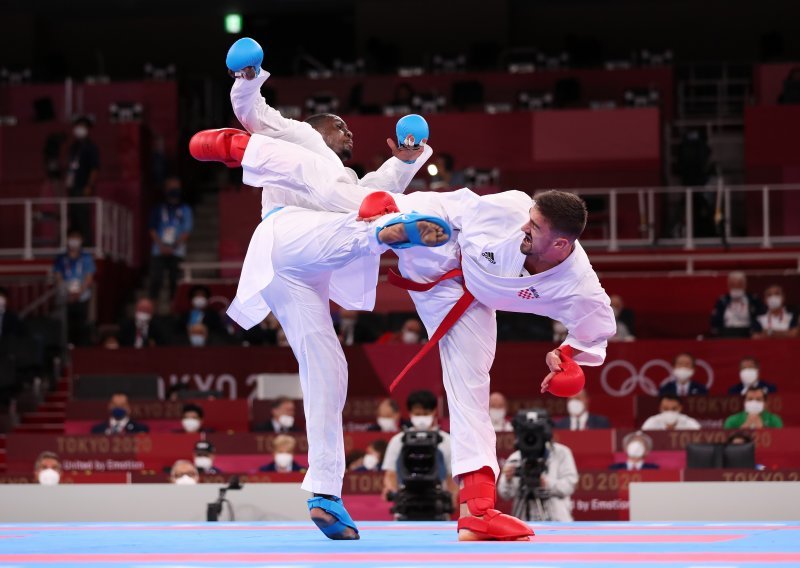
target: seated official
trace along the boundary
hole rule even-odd
[[[604,416],[589,413],[590,398],[586,390],[582,389],[579,393],[574,396],[569,398],[567,405],[568,416],[562,418],[555,422],[554,427],[560,429],[568,429],[572,431],[577,431],[597,429],[607,429],[611,428],[608,418]]]
[[[108,405],[108,410],[109,416],[107,420],[95,425],[91,428],[91,434],[104,434],[109,435],[128,434],[145,433],[149,432],[149,427],[145,424],[134,421],[130,419],[130,406],[127,395],[123,393],[116,393],[111,396]]]
[[[177,485],[197,485],[200,481],[199,472],[192,462],[182,459],[176,461],[170,471],[170,483]]]
[[[695,374],[696,364],[694,356],[688,353],[679,353],[675,358],[673,362],[673,369],[671,375],[667,381],[662,384],[659,390],[659,395],[669,394],[683,397],[688,396],[707,395],[708,391],[706,386],[692,380],[691,379]]]
[[[627,457],[626,462],[621,462],[615,463],[609,466],[609,470],[622,470],[629,471],[650,470],[659,469],[658,464],[647,462],[646,458],[652,450],[653,444],[652,439],[646,434],[640,431],[636,431],[629,434],[623,438],[623,444]]]
[[[660,397],[659,407],[660,413],[650,417],[642,424],[642,430],[698,430],[702,427],[698,421],[682,413],[683,407],[680,397],[670,394],[665,394]]]
[[[513,432],[513,427],[508,417],[508,405],[506,397],[501,392],[491,392],[489,400],[489,412],[493,428],[497,432]]]
[[[306,468],[297,463],[294,459],[294,453],[296,446],[296,441],[292,436],[281,434],[274,437],[272,441],[273,461],[259,468],[259,472],[273,472],[278,473],[301,472],[305,472]]]
[[[273,401],[271,409],[271,420],[265,423],[256,426],[252,429],[257,432],[266,432],[281,433],[298,432],[301,430],[295,426],[295,401],[287,397],[279,397]]]
[[[199,473],[203,475],[220,475],[224,473],[214,465],[215,453],[215,448],[209,441],[201,440],[195,443],[193,455],[193,462]]]
[[[724,429],[748,429],[779,428],[783,428],[783,421],[779,416],[768,411],[768,397],[767,392],[757,387],[751,387],[746,393],[744,397],[744,410],[730,416],[724,421]]]
[[[382,471],[382,466],[388,443],[384,440],[373,440],[367,447],[363,456],[353,461],[348,468],[349,471],[360,472],[373,472]]]
[[[745,357],[740,360],[740,368],[739,372],[740,382],[730,387],[728,391],[729,395],[739,395],[744,396],[751,387],[759,388],[771,394],[777,391],[777,386],[762,380],[760,376],[760,363],[755,357]]]

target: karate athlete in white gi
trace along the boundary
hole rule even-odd
[[[353,138],[342,119],[334,115],[319,115],[303,122],[286,119],[265,103],[259,89],[270,74],[259,68],[263,53],[254,41],[243,38],[230,49],[227,64],[237,77],[230,95],[236,116],[252,135],[231,129],[197,133],[190,144],[192,155],[201,160],[220,160],[230,167],[243,166],[243,183],[262,188],[262,220],[250,241],[236,296],[227,313],[246,329],[258,324],[273,310],[298,360],[309,446],[309,469],[301,486],[314,494],[308,505],[312,519],[330,539],[356,539],[359,532],[340,500],[345,464],[342,418],[347,389],[347,365],[330,316],[329,299],[346,309],[371,310],[374,304],[380,257],[369,249],[377,247],[376,228],[356,221],[356,212],[370,191],[359,184],[401,193],[433,151],[425,145],[417,149],[399,148],[390,140],[393,155],[380,169],[359,180],[353,171],[341,163],[352,154]],[[442,223],[411,216],[418,220],[389,227],[383,231],[400,231],[400,236],[381,233],[384,242],[412,241],[439,244],[447,239],[450,231]],[[305,152],[317,158],[321,169],[299,168],[295,152]],[[263,167],[265,157],[277,158],[281,164],[281,173]],[[337,182],[336,192],[314,191],[317,186]]]
[[[490,371],[494,356],[496,340],[495,309],[541,314],[560,320],[570,331],[562,346],[548,353],[545,359],[550,371],[540,386],[544,393],[552,377],[566,365],[601,365],[605,358],[606,339],[614,334],[616,327],[609,300],[577,239],[586,224],[586,206],[579,197],[563,192],[545,192],[534,202],[523,192],[513,191],[481,197],[467,189],[446,193],[419,193],[385,196],[396,201],[401,210],[413,210],[445,219],[452,227],[453,238],[441,247],[397,250],[402,276],[417,283],[440,282],[427,291],[409,292],[431,337],[464,293],[460,277],[439,281],[443,275],[462,266],[465,285],[477,297],[439,341],[443,378],[450,408],[453,475],[461,478],[462,517],[459,522],[459,539],[524,539],[533,533],[528,526],[495,510],[495,481],[499,470],[496,457],[496,438],[488,410]],[[272,145],[272,151],[260,154],[259,170],[289,184],[293,179],[298,191],[311,188],[324,201],[348,190],[321,159],[310,152]]]

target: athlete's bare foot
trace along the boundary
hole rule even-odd
[[[311,520],[321,529],[326,528],[331,525],[335,524],[337,520],[334,516],[320,508],[312,508],[310,511]],[[360,536],[356,531],[349,527],[346,527],[344,531],[330,538],[334,540],[359,540]]]
[[[441,226],[430,221],[421,220],[416,222],[416,226],[424,246],[432,247],[447,242],[449,237]],[[404,223],[397,223],[381,230],[378,235],[379,241],[388,245],[405,243],[409,241]]]

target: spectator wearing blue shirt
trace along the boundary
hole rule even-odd
[[[72,345],[85,345],[89,343],[88,323],[89,319],[89,307],[96,268],[92,256],[82,250],[83,238],[81,231],[74,227],[68,232],[67,245],[67,251],[59,255],[55,260],[53,269],[55,274],[59,297],[66,307],[66,313],[68,340]]]
[[[190,207],[182,202],[181,195],[181,181],[176,177],[169,177],[165,183],[165,202],[154,207],[151,212],[149,226],[150,234],[153,244],[151,255],[150,286],[149,296],[156,301],[163,284],[163,275],[166,271],[169,282],[169,297],[171,301],[174,296],[177,282],[179,265],[186,255],[186,244],[193,227],[193,215]]]

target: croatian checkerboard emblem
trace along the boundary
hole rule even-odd
[[[517,295],[523,299],[528,300],[540,297],[538,293],[535,288],[532,286],[525,289],[520,290]]]

